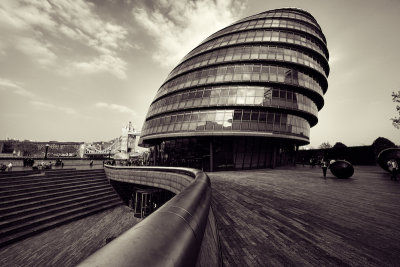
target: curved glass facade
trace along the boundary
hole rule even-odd
[[[263,29],[268,28],[266,29],[274,28],[274,30],[280,30],[279,28],[286,30],[287,28],[294,29],[299,33],[311,35],[319,39],[321,43],[324,43],[323,35],[320,31],[311,26],[304,23],[291,20],[277,19],[271,19],[261,19],[242,22],[226,28],[207,38],[204,42],[206,42],[217,37],[225,35],[235,32],[242,31],[257,29]]]
[[[325,53],[323,45],[319,42],[312,38],[296,32],[291,32],[288,30],[250,30],[223,36],[212,40],[203,44],[199,46],[195,49],[190,52],[184,59],[185,60],[203,52],[208,51],[213,49],[230,45],[242,45],[255,42],[260,43],[274,43],[282,45],[290,44],[294,47],[298,47],[301,49],[312,50],[317,55],[326,60],[327,60],[328,55]]]
[[[207,66],[231,62],[264,61],[271,61],[282,62],[282,64],[292,63],[295,64],[299,64],[317,71],[322,75],[326,77],[328,71],[324,68],[324,64],[316,57],[311,54],[300,50],[287,47],[281,47],[269,45],[260,45],[256,46],[251,46],[229,47],[216,50],[191,58],[178,66],[171,72],[167,78],[168,80],[182,73],[205,66]]]
[[[329,75],[328,54],[325,37],[316,21],[308,12],[294,8],[285,8],[265,12],[240,20],[210,36],[188,54],[183,59],[171,72],[156,94],[147,114],[140,141],[140,145],[153,147],[152,154],[153,164],[189,166],[210,170],[237,168],[272,167],[294,161],[294,154],[299,145],[309,144],[310,128],[318,122],[318,112],[324,105],[323,97],[328,87],[327,76]]]
[[[289,109],[301,111],[309,113],[314,116],[316,121],[318,111],[317,107],[313,101],[303,94],[297,93],[292,90],[258,86],[220,86],[218,87],[204,87],[193,89],[186,91],[179,91],[178,93],[172,94],[153,103],[148,112],[148,116],[152,116],[178,110],[198,108],[232,106],[250,106],[277,107],[281,109]]]
[[[237,132],[237,134],[242,135],[242,132],[260,132],[262,136],[266,132],[294,136],[298,136],[308,138],[309,134],[310,125],[308,121],[300,117],[284,113],[259,111],[242,109],[228,110],[205,110],[199,111],[177,112],[162,116],[151,120],[146,123],[146,127],[142,129],[142,135],[157,135],[171,133],[178,133],[179,136],[184,132],[221,131],[229,133]]]

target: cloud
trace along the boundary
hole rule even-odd
[[[102,102],[99,102],[94,105],[98,108],[103,108],[115,111],[122,113],[129,113],[134,116],[136,116],[137,115],[135,111],[125,106],[116,104],[110,104]]]
[[[96,11],[95,5],[91,2],[80,0],[54,0],[50,1],[34,0],[1,0],[0,5],[0,30],[4,38],[0,42],[2,53],[8,48],[15,48],[32,58],[43,67],[56,68],[62,72],[73,74],[82,70],[82,63],[85,69],[90,69],[89,73],[102,72],[109,72],[120,79],[126,79],[127,62],[119,55],[122,50],[136,47],[128,43],[128,30],[121,26],[102,18]],[[75,56],[78,59],[81,53],[84,57],[83,62],[74,60]],[[74,48],[69,56],[64,54],[68,52],[68,45]],[[86,53],[88,48],[92,52]]]
[[[80,62],[74,63],[75,68],[81,71],[83,71],[87,73],[94,73],[102,71],[108,71],[113,74],[117,77],[121,79],[125,79],[126,78],[126,74],[125,72],[127,63],[119,58],[118,57],[114,57],[110,55],[101,55],[101,56],[89,62]]]
[[[51,44],[48,43],[44,41],[40,41],[32,38],[22,37],[24,38],[18,38],[18,43],[16,44],[16,48],[20,50],[22,52],[28,55],[29,55],[37,62],[42,66],[49,66],[54,64],[57,59],[57,57],[55,53],[51,50]]]
[[[7,79],[0,78],[0,89],[3,88],[10,90],[12,90],[12,92],[18,95],[30,98],[35,98],[36,96],[32,93],[17,83]]]
[[[155,41],[157,49],[153,56],[154,61],[161,63],[162,66],[169,67],[176,65],[179,61],[186,54],[208,36],[233,22],[238,19],[247,2],[238,0],[200,0],[196,1],[178,0],[163,0],[154,4],[153,7],[133,8],[132,13],[134,18],[147,32]]]
[[[59,111],[64,113],[68,115],[78,115],[78,114],[73,108],[58,106],[50,103],[46,103],[38,101],[31,101],[31,104],[38,108],[42,110],[49,111]]]

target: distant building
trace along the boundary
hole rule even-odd
[[[171,72],[158,91],[148,111],[141,135],[140,145],[153,148],[153,164],[187,166],[211,170],[238,169],[272,167],[293,163],[298,146],[309,144],[310,128],[318,123],[317,113],[324,105],[324,96],[328,87],[327,77],[329,73],[328,60],[329,56],[325,37],[313,16],[304,10],[293,8],[283,8],[260,13],[240,20],[210,36],[185,56],[182,60]]]
[[[45,154],[47,144],[48,146],[48,157],[82,157],[82,150],[83,142],[66,142],[52,141],[46,142],[30,141],[26,140],[22,141],[16,140],[0,140],[0,146],[1,150],[0,151],[5,156],[30,157],[43,157]]]
[[[84,150],[84,156],[92,158],[102,158],[107,157],[119,159],[128,159],[134,157],[136,157],[140,154],[137,148],[137,141],[138,141],[136,137],[140,135],[133,127],[130,121],[129,124],[125,126],[121,129],[121,136],[114,139],[108,142],[100,142],[86,143]]]

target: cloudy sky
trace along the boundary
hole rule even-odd
[[[323,142],[335,143],[342,142],[348,146],[369,145],[379,136],[387,138],[400,145],[400,131],[392,126],[390,118],[395,116],[395,105],[391,99],[391,92],[400,90],[399,61],[400,33],[400,0],[340,0],[336,1],[318,0],[285,1],[251,0],[246,1],[232,0],[151,0],[105,0],[101,1],[65,0],[0,0],[0,139],[10,138],[43,141],[107,141],[118,136],[122,127],[131,120],[136,129],[140,130],[149,106],[159,87],[168,74],[184,55],[204,39],[216,31],[243,17],[271,9],[283,7],[300,7],[312,13],[321,26],[328,41],[331,71],[325,105],[319,114],[319,123],[311,129],[311,146],[317,147]]]

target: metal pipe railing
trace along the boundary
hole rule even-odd
[[[156,175],[161,172],[171,172],[185,174],[194,177],[193,183],[191,183],[178,194],[148,217],[98,251],[82,262],[79,266],[195,266],[202,241],[209,213],[211,198],[211,189],[209,177],[204,173],[198,170],[185,168],[141,167],[116,167],[106,166],[110,171],[117,172],[122,169],[126,172],[127,168],[133,172],[145,170]]]

